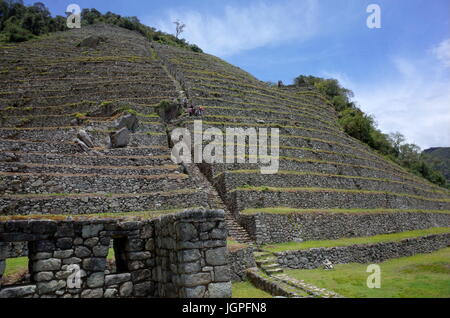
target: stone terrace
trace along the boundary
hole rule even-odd
[[[259,165],[247,163],[232,164],[218,163],[201,165],[201,169],[213,184],[237,219],[244,209],[278,208],[283,207],[297,209],[297,214],[306,209],[355,209],[383,218],[377,209],[385,209],[384,213],[396,213],[406,209],[418,209],[417,213],[435,210],[450,211],[450,192],[406,171],[401,167],[384,158],[366,145],[344,133],[337,123],[337,116],[331,104],[312,87],[284,87],[278,88],[267,85],[240,69],[210,55],[183,51],[172,47],[154,45],[158,55],[165,63],[173,76],[179,80],[194,104],[204,106],[206,111],[203,117],[203,129],[218,128],[224,131],[225,127],[242,128],[278,128],[280,132],[280,172],[275,175],[261,175]],[[191,128],[192,118],[184,117],[184,124]],[[246,225],[252,215],[246,217],[242,224]],[[244,144],[249,145],[248,136]],[[262,231],[266,224],[260,224]],[[275,232],[274,226],[267,225]],[[444,224],[449,219],[446,214]]]
[[[150,49],[150,43],[137,33],[113,26],[95,25],[76,30],[58,33],[37,40],[1,48],[0,135],[0,214],[7,215],[119,213],[146,211],[163,211],[193,207],[208,206],[207,197],[201,187],[187,174],[182,166],[174,165],[170,158],[170,151],[165,125],[154,109],[161,100],[173,100],[179,93],[175,83],[165,71]],[[124,148],[108,148],[108,136],[117,130],[117,122],[128,112],[137,117],[139,125],[137,130],[131,132],[128,146]],[[82,149],[73,142],[81,128],[86,132],[93,144],[91,150]],[[77,47],[82,40],[100,34],[103,39],[97,47]]]

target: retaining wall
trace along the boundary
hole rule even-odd
[[[423,213],[401,212],[389,213],[323,213],[316,212],[312,213],[271,214],[265,213],[250,215],[241,214],[239,217],[239,222],[248,232],[257,244],[267,244],[294,241],[319,240],[332,240],[344,237],[354,237],[369,236],[429,228],[434,227],[446,227],[450,226],[450,214],[425,212]]]
[[[256,267],[256,263],[253,256],[254,248],[252,247],[248,247],[240,249],[233,251],[228,251],[228,261],[230,268],[231,277],[232,281],[245,281],[247,278],[247,269],[251,268]]]
[[[274,253],[277,257],[279,264],[283,267],[294,269],[312,269],[322,267],[327,259],[334,264],[360,263],[364,264],[375,263],[380,263],[389,259],[410,256],[423,253],[429,253],[450,246],[450,234],[441,234],[437,235],[432,235],[421,237],[405,239],[397,242],[385,242],[373,244],[347,246],[327,248],[314,248],[306,250],[288,251],[278,253]]]

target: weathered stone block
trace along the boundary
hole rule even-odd
[[[184,286],[189,287],[196,287],[196,286],[209,284],[211,281],[211,274],[209,273],[198,273],[194,274],[185,274],[181,276],[181,281]]]
[[[106,259],[104,258],[87,258],[89,259],[84,259],[82,263],[83,264],[83,268],[88,271],[95,271],[93,272],[100,271],[104,271],[106,266]]]
[[[106,289],[103,297],[106,298],[113,298],[117,297],[118,291],[118,290],[114,288],[109,288],[111,289]]]
[[[117,285],[131,280],[131,274],[129,273],[121,273],[123,274],[106,275],[105,278],[105,285],[108,286]]]
[[[74,251],[75,250],[71,249],[69,250],[65,250],[55,251],[53,255],[54,257],[55,258],[64,259],[68,258],[72,256]]]
[[[192,262],[197,260],[201,258],[201,254],[199,250],[197,249],[191,249],[189,250],[184,250],[179,252],[178,255],[179,262]]]
[[[196,286],[198,287],[190,288],[185,288],[185,298],[203,298],[205,294],[206,288],[205,286]]]
[[[40,253],[36,253],[29,255],[29,258],[32,260],[39,260],[52,258],[52,253],[42,252],[38,252]]]
[[[185,263],[178,265],[179,271],[181,273],[187,274],[199,272],[201,269],[201,265],[199,261],[195,261],[197,262]]]
[[[131,278],[133,282],[136,282],[151,278],[152,272],[151,274],[151,270],[147,269],[141,269],[143,270],[138,270],[131,273]]]
[[[91,250],[88,248],[84,246],[79,246],[75,248],[75,256],[81,258],[85,258],[91,256]]]
[[[58,281],[54,280],[47,282],[38,282],[37,284],[37,288],[38,294],[42,295],[55,292],[55,291],[59,289],[58,287],[59,287]]]
[[[208,285],[208,292],[209,298],[231,298],[232,295],[231,282],[226,282],[222,283],[212,283]]]
[[[227,260],[226,256],[227,250],[225,247],[220,248],[210,249],[205,252],[205,257],[207,264],[215,266],[219,265],[223,265],[227,264]]]
[[[93,238],[89,238],[83,241],[85,242],[83,244],[88,247],[92,248],[98,244],[99,240],[99,238],[97,237],[91,237]]]
[[[226,240],[228,235],[228,231],[224,228],[223,229],[219,229],[215,228],[217,229],[213,229],[210,234],[210,238],[213,239]]]
[[[87,279],[87,286],[90,288],[96,288],[101,287],[104,285],[105,281],[105,276],[104,272],[98,272],[91,274]]]
[[[130,131],[125,127],[115,132],[110,133],[111,148],[122,148],[127,146],[130,140]]]
[[[145,283],[136,284],[134,288],[134,296],[139,297],[143,297],[150,296],[154,294],[154,284],[151,282],[143,282]]]
[[[55,238],[73,237],[75,233],[74,232],[73,224],[71,223],[61,223],[60,225],[59,223],[55,234]]]
[[[180,240],[184,241],[188,241],[193,240],[198,238],[198,234],[197,230],[193,224],[189,223],[178,223],[176,226],[177,235]]]
[[[35,241],[35,251],[38,252],[49,252],[49,253],[54,251],[56,247],[56,245],[54,241],[45,240]]]
[[[122,297],[129,297],[132,295],[133,291],[133,283],[131,282],[126,282],[122,284],[119,290],[119,295]]]
[[[73,240],[70,238],[61,238],[57,240],[57,242],[56,246],[61,249],[71,249],[73,245]]]
[[[61,260],[59,259],[45,259],[47,260],[42,260],[36,261],[33,265],[33,271],[36,272],[55,271],[60,269],[61,267]]]
[[[102,288],[98,288],[96,289],[88,289],[84,290],[81,294],[81,298],[102,298],[103,296],[103,290]]]
[[[214,269],[214,281],[217,282],[227,282],[231,280],[231,275],[229,266],[216,266]]]
[[[133,253],[128,253],[128,259],[132,261],[139,260],[145,260],[152,257],[150,252],[131,252]]]
[[[93,248],[93,252],[94,256],[99,257],[106,257],[108,254],[109,250],[109,246],[96,246],[94,247]]]
[[[70,257],[72,258],[63,259],[62,262],[64,265],[77,264],[81,263],[83,259],[75,257]]]
[[[89,238],[98,236],[99,232],[103,230],[103,224],[90,224],[92,225],[87,225],[83,226],[82,231],[82,237],[85,238]]]
[[[52,280],[54,276],[53,272],[40,272],[34,275],[34,280],[37,282],[46,282]]]
[[[28,285],[30,286],[10,287],[6,287],[0,290],[0,298],[19,298],[24,297],[29,295],[33,295],[36,291],[36,286],[34,285]]]

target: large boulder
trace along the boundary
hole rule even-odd
[[[94,145],[91,138],[87,133],[85,130],[81,129],[77,132],[77,138],[83,142],[86,145],[90,148],[93,148],[94,146]]]
[[[127,146],[130,140],[130,132],[127,127],[123,127],[123,128],[115,132],[110,133],[110,143],[111,148],[123,148]]]
[[[116,128],[119,129],[125,127],[129,130],[134,133],[137,129],[139,125],[139,121],[137,117],[133,114],[128,114],[121,116],[116,122]]]

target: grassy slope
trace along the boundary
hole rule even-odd
[[[437,234],[450,233],[450,228],[433,228],[429,229],[401,232],[390,234],[385,234],[365,237],[345,238],[334,240],[323,240],[299,242],[291,242],[267,245],[262,247],[263,249],[271,252],[280,252],[290,250],[300,250],[312,248],[326,247],[347,246],[357,244],[371,244],[383,242],[390,242],[399,241],[404,239],[425,236],[433,234]]]
[[[320,287],[330,289],[346,297],[371,298],[450,298],[450,248],[446,248],[430,254],[420,254],[410,257],[406,257],[387,261],[380,264],[381,268],[381,289],[369,289],[366,285],[366,281],[370,273],[366,273],[367,265],[359,264],[352,264],[336,265],[335,270],[327,271],[322,269],[308,270],[288,270],[287,274],[298,279],[304,280]]]
[[[272,298],[272,296],[268,293],[255,287],[249,282],[240,282],[236,283],[232,283],[232,297],[235,298]]]

